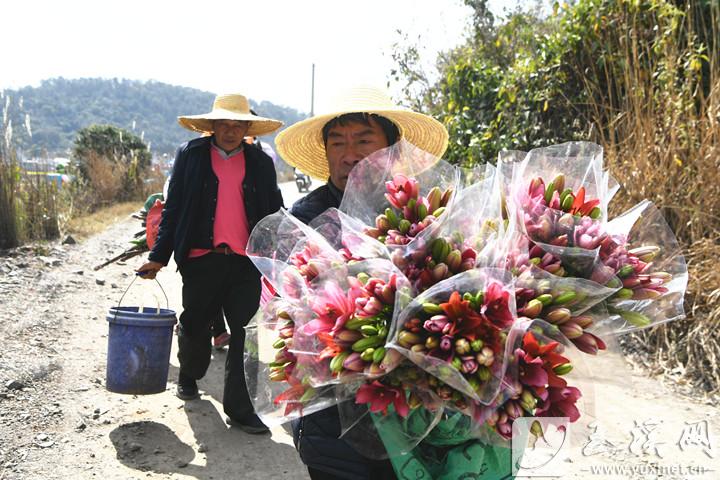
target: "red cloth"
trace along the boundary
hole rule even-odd
[[[149,250],[152,250],[157,238],[159,230],[159,226],[162,219],[162,211],[165,203],[158,199],[151,208],[147,214],[145,223],[146,225],[146,240]]]
[[[245,154],[242,150],[225,159],[216,147],[211,149],[211,160],[213,170],[218,179],[218,192],[213,230],[213,245],[216,247],[223,243],[227,245],[236,253],[245,255],[247,242],[249,237],[249,228],[244,205],[244,194],[242,185],[245,175]],[[192,258],[209,253],[209,249],[191,249],[187,257]]]

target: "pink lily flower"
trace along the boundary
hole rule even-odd
[[[419,185],[417,180],[408,178],[401,174],[396,174],[391,181],[386,182],[386,188],[387,192],[385,196],[389,203],[398,209],[403,209],[407,204],[410,199],[417,199],[419,192]]]
[[[370,412],[382,412],[386,415],[388,407],[392,402],[397,413],[402,417],[406,417],[410,410],[406,400],[404,391],[400,388],[387,386],[377,381],[364,384],[359,388],[356,394],[356,404],[370,403]]]
[[[311,308],[318,316],[306,324],[303,328],[303,333],[307,335],[315,335],[321,332],[330,332],[334,333],[343,327],[355,311],[355,297],[352,288],[347,294],[336,284],[332,282],[327,282],[321,292],[314,297]]]

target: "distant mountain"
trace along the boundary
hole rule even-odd
[[[4,90],[0,95],[0,114],[12,120],[12,138],[24,157],[43,156],[67,156],[72,146],[77,131],[92,124],[109,124],[129,130],[140,136],[149,144],[153,153],[173,155],[179,145],[193,137],[193,133],[180,127],[177,122],[177,115],[202,113],[210,110],[215,94],[199,90],[151,81],[145,82],[121,79],[98,79],[94,78],[74,79],[55,78],[43,81],[39,87],[26,87],[15,90]],[[279,119],[287,126],[305,118],[306,114],[291,108],[276,105],[267,101],[257,102],[251,99],[251,106],[259,115]],[[274,135],[261,138],[274,146]]]

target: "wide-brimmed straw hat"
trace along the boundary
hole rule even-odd
[[[281,121],[254,115],[250,110],[249,102],[245,96],[238,94],[223,94],[217,95],[213,104],[212,111],[204,114],[196,115],[182,116],[178,117],[179,124],[185,128],[198,132],[205,133],[213,133],[213,121],[218,120],[235,120],[252,122],[246,136],[258,136],[271,133],[279,128],[284,124]]]
[[[398,127],[401,137],[410,143],[438,157],[444,155],[448,142],[448,133],[446,128],[438,121],[426,115],[409,110],[395,104],[387,92],[379,88],[363,86],[350,89],[337,98],[332,104],[332,111],[315,116],[294,124],[279,133],[275,140],[278,153],[287,163],[317,179],[327,180],[330,174],[322,134],[323,125],[335,118],[348,113],[370,113],[379,115],[391,121]]]

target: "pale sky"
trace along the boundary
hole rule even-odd
[[[321,112],[339,91],[357,84],[386,85],[392,65],[392,45],[400,39],[398,28],[414,39],[421,35],[421,51],[425,64],[432,66],[437,53],[462,43],[471,11],[458,0],[363,0],[359,1],[223,0],[190,1],[184,0],[86,0],[11,0],[0,7],[3,19],[0,31],[0,89],[36,86],[44,79],[61,76],[67,78],[95,77],[152,80],[219,93],[241,92],[257,101],[266,100],[306,112],[310,110],[311,70],[315,63],[315,112]],[[518,0],[490,0],[491,9],[496,13],[516,4]]]

